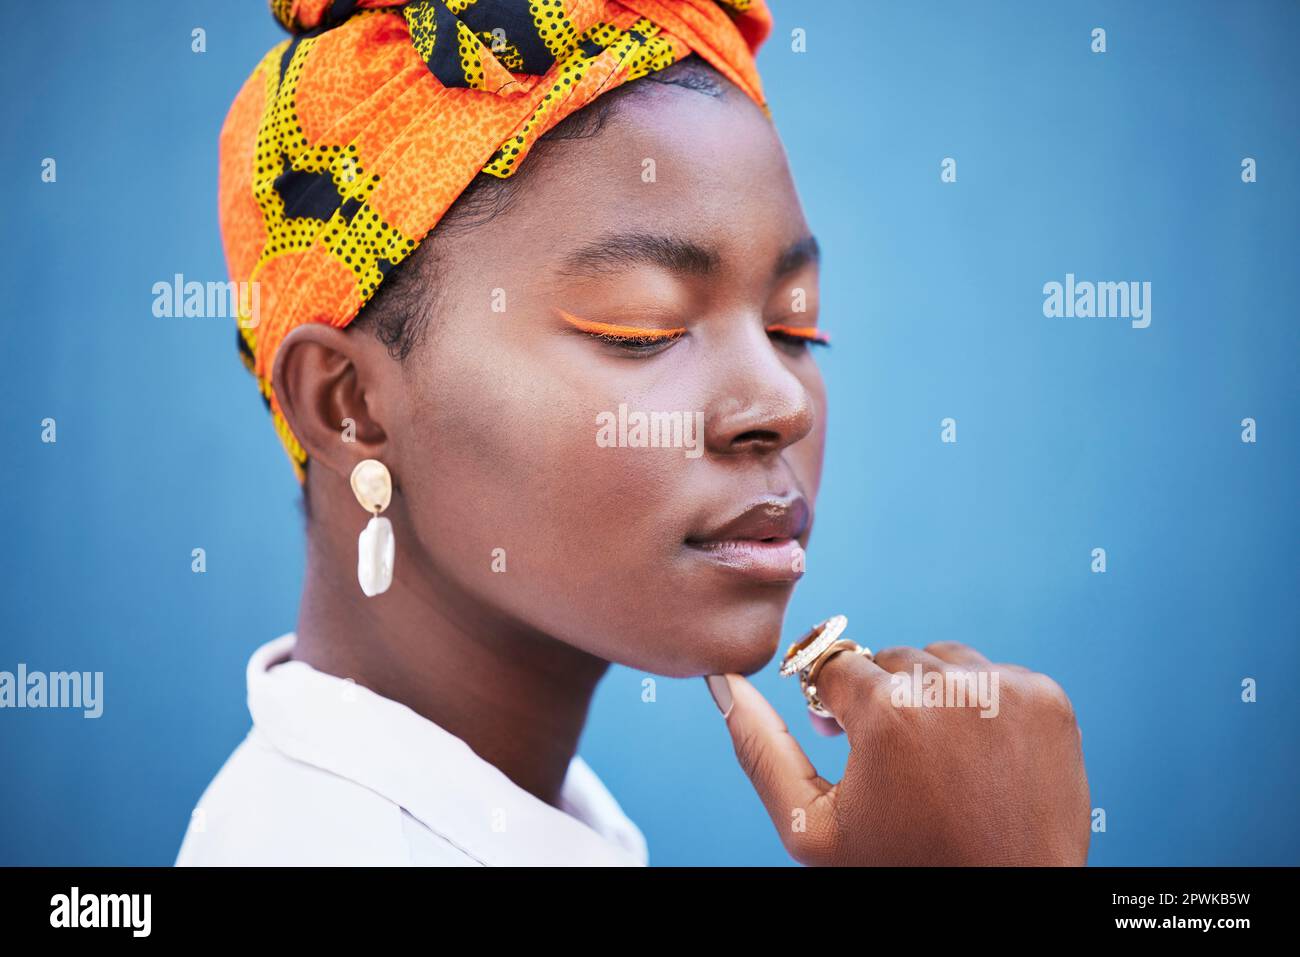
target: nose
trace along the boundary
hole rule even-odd
[[[753,454],[766,455],[777,453],[808,435],[814,424],[814,408],[812,398],[804,382],[796,375],[760,325],[746,323],[742,332],[731,339],[719,352],[713,397],[705,416],[706,447],[712,452],[721,455]]]

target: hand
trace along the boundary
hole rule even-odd
[[[726,720],[738,758],[794,860],[807,865],[1085,865],[1091,833],[1089,788],[1082,758],[1081,735],[1069,698],[1053,679],[1017,665],[994,664],[974,649],[956,642],[938,642],[924,649],[890,648],[872,660],[844,651],[827,660],[817,680],[817,694],[849,741],[850,751],[843,779],[833,785],[819,775],[778,714],[750,682],[736,673],[725,676],[733,701]],[[984,673],[985,693],[996,689],[996,711],[971,701],[964,707],[896,707],[902,690],[893,672],[906,672],[909,686],[917,663],[924,672]]]

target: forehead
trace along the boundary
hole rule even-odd
[[[620,97],[596,135],[555,141],[524,165],[506,210],[485,224],[457,235],[447,258],[473,263],[492,255],[503,268],[535,269],[555,267],[575,250],[613,232],[679,236],[717,250],[723,262],[756,258],[770,260],[808,232],[781,143],[770,119],[740,91],[730,87],[719,97],[678,86],[641,83],[636,91]],[[511,252],[502,263],[502,249]]]

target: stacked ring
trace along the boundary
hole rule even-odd
[[[781,676],[786,677],[792,676],[804,670],[823,652],[838,639],[847,626],[847,616],[837,615],[826,620],[814,627],[802,638],[790,646],[783,659],[780,669]]]
[[[800,673],[800,683],[810,711],[820,717],[833,718],[833,714],[824,707],[817,695],[816,684],[818,675],[827,662],[836,654],[842,651],[848,651],[870,659],[874,657],[870,649],[849,639],[842,639],[835,642],[828,648],[804,671]]]
[[[835,717],[822,704],[816,693],[816,679],[821,670],[830,658],[842,651],[850,651],[870,659],[874,657],[870,649],[851,640],[839,638],[847,627],[847,616],[836,615],[817,625],[787,649],[780,667],[781,676],[787,677],[799,674],[800,685],[811,712],[821,717],[830,718]]]

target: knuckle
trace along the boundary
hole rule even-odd
[[[1071,721],[1075,718],[1072,702],[1060,684],[1046,674],[1035,672],[1025,677],[1031,689],[1031,694],[1037,707]]]
[[[924,651],[932,654],[951,653],[965,653],[973,650],[967,644],[953,640],[942,640],[931,643],[925,647]]]
[[[999,680],[1006,680],[1011,681],[1017,676],[1030,673],[1028,669],[1018,664],[1007,662],[995,662],[990,666],[995,670],[1000,672],[1002,676]]]

